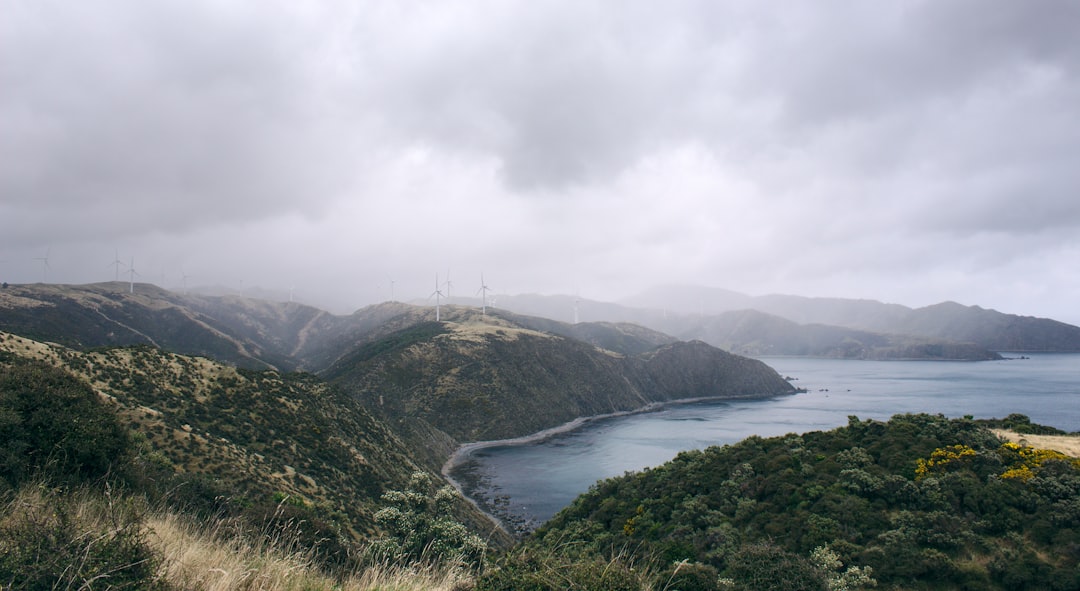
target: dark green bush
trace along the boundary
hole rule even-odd
[[[660,573],[654,588],[669,591],[717,591],[719,587],[719,577],[717,569],[709,565],[697,563],[679,562]]]
[[[768,542],[763,542],[743,546],[733,556],[726,574],[736,582],[736,588],[740,591],[773,591],[781,589],[785,591],[826,591],[826,581],[824,576],[809,560]]]
[[[129,458],[131,447],[127,431],[119,422],[114,412],[101,401],[88,384],[62,370],[39,363],[27,363],[0,367],[0,477],[12,487],[31,478],[43,477],[55,482],[74,482],[99,479],[124,467]]]
[[[596,556],[577,556],[571,559],[560,554],[525,549],[513,552],[503,557],[476,579],[476,591],[641,591],[644,587],[646,573],[637,570],[620,557],[606,559]]]

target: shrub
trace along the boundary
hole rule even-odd
[[[674,564],[668,569],[661,573],[654,588],[669,591],[717,591],[719,587],[719,578],[717,569],[709,565],[684,561],[680,561]]]
[[[733,557],[727,571],[728,576],[736,581],[736,588],[740,591],[771,591],[781,589],[788,591],[827,591],[825,576],[809,561],[768,542],[761,542],[744,546],[737,551]]]
[[[648,573],[637,571],[622,555],[607,559],[592,555],[569,556],[544,550],[523,549],[504,556],[476,580],[476,591],[640,591],[646,588],[645,583]],[[669,591],[674,591],[675,587],[668,587]]]
[[[41,476],[55,482],[73,482],[97,479],[126,464],[131,447],[127,432],[109,407],[103,404],[88,384],[62,370],[39,363],[29,363],[6,367],[0,375],[0,478],[5,480],[13,487],[31,478]]]
[[[427,473],[418,472],[413,474],[406,491],[389,491],[381,498],[390,505],[375,513],[375,520],[390,536],[373,544],[374,552],[384,558],[439,562],[451,560],[460,560],[466,563],[479,566],[487,549],[486,543],[451,515],[452,506],[458,494],[451,486],[445,486],[433,493],[432,479]]]

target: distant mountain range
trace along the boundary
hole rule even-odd
[[[916,309],[864,299],[818,298],[784,295],[751,296],[719,288],[671,287],[652,290],[617,304],[560,296],[527,295],[498,297],[498,306],[515,312],[572,321],[576,313],[579,320],[634,323],[682,339],[698,339],[733,352],[754,355],[795,355],[863,359],[951,359],[980,360],[1000,358],[996,352],[1080,352],[1080,328],[1054,320],[1006,314],[991,310],[948,302]]]
[[[916,309],[864,299],[816,298],[783,295],[751,296],[723,289],[672,287],[652,290],[618,304],[563,296],[499,296],[497,314],[517,313],[517,320],[533,328],[635,355],[676,340],[700,340],[728,351],[752,356],[789,355],[859,359],[999,359],[998,352],[1080,351],[1080,328],[1050,319],[1014,315],[948,302]],[[82,347],[145,343],[183,352],[206,355],[243,366],[318,371],[328,366],[340,351],[339,341],[365,333],[411,306],[394,302],[364,308],[351,315],[335,315],[304,304],[268,301],[238,296],[184,295],[140,283],[131,294],[127,283],[114,282],[79,286],[37,285],[10,286],[0,291],[0,329]],[[479,306],[479,299],[455,298],[453,304]],[[121,301],[140,305],[120,306]]]

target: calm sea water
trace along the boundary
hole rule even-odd
[[[1080,431],[1080,354],[1026,354],[1029,358],[990,362],[903,361],[887,362],[794,358],[763,358],[770,366],[808,392],[764,400],[701,403],[669,406],[654,412],[603,419],[535,443],[477,449],[451,473],[470,497],[508,523],[526,527],[544,522],[598,480],[665,463],[681,451],[736,442],[750,435],[770,436],[830,429],[847,424],[849,415],[884,420],[898,413],[932,413],[953,417],[1000,418],[1012,413],[1027,414],[1033,421],[1072,432]]]

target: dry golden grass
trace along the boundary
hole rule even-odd
[[[93,492],[87,489],[65,492],[28,484],[0,503],[0,530],[6,533],[0,540],[0,552],[13,551],[10,545],[20,540],[7,534],[32,527],[46,535],[58,530],[59,513],[63,511],[72,527],[70,545],[75,545],[69,556],[55,557],[52,571],[39,571],[33,580],[52,575],[79,588],[97,588],[96,579],[104,576],[87,565],[85,555],[94,556],[102,542],[129,528],[142,528],[142,538],[156,558],[157,567],[147,575],[175,589],[202,591],[459,591],[472,588],[473,577],[467,569],[454,566],[437,567],[389,564],[376,565],[344,577],[332,577],[319,568],[317,559],[311,552],[300,549],[288,550],[288,532],[275,537],[259,532],[230,530],[227,521],[210,526],[171,511],[150,509],[140,499]]]
[[[317,567],[315,557],[304,551],[283,552],[275,540],[240,534],[231,535],[207,530],[172,513],[162,513],[147,518],[148,543],[163,557],[161,576],[174,587],[204,591],[315,591],[319,590],[366,591],[452,591],[471,588],[471,577],[465,570],[452,567],[439,568],[406,566],[389,564],[371,567],[342,579],[330,577]]]
[[[1072,457],[1080,458],[1080,436],[1070,435],[1044,435],[1022,434],[1008,430],[994,429],[995,434],[1007,440],[1018,444],[1036,448],[1054,450]]]

